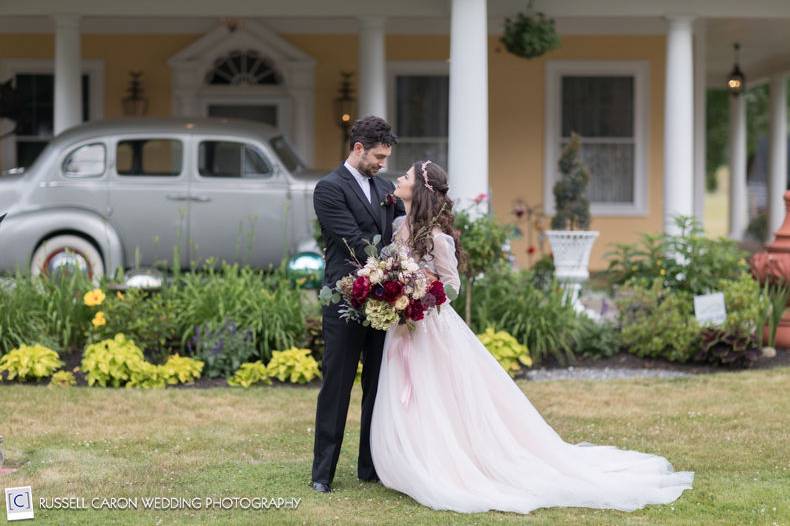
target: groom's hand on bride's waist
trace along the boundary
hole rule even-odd
[[[438,276],[427,268],[423,268],[422,270],[423,272],[429,280],[429,282],[436,281],[438,278]]]

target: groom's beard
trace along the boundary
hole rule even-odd
[[[375,166],[366,166],[360,168],[360,172],[361,172],[365,175],[370,176],[374,176],[377,174],[378,170]]]

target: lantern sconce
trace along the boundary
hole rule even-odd
[[[131,78],[127,90],[127,96],[123,98],[122,102],[124,115],[129,116],[143,116],[147,112],[148,104],[148,99],[144,96],[141,78],[143,71],[129,71]]]
[[[734,66],[729,76],[727,84],[728,89],[733,96],[739,96],[745,89],[745,83],[746,79],[744,74],[739,67],[740,44],[736,42],[733,46],[734,48],[735,61]]]
[[[338,97],[335,100],[335,108],[338,121],[337,122],[342,131],[341,158],[342,160],[349,154],[347,150],[352,119],[355,112],[356,100],[353,96],[351,82],[352,72],[341,72],[341,80]]]

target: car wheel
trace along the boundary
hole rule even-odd
[[[104,274],[104,266],[101,254],[92,243],[81,237],[74,235],[57,235],[42,242],[34,252],[31,263],[31,275],[36,276],[43,274],[48,275],[55,275],[65,267],[70,266],[75,266],[85,273],[91,279],[96,283]]]

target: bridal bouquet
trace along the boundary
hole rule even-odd
[[[334,288],[324,286],[318,295],[323,304],[337,303],[342,300],[344,304],[340,307],[341,319],[354,320],[381,330],[385,330],[398,324],[406,324],[410,330],[414,330],[414,322],[421,320],[427,312],[434,308],[438,311],[448,298],[448,294],[454,297],[455,291],[438,280],[429,280],[418,263],[410,256],[408,248],[401,243],[396,242],[384,247],[379,255],[375,246],[381,238],[377,234],[364,250],[368,256],[364,266],[357,260],[351,261],[359,268],[354,272],[338,280]]]

